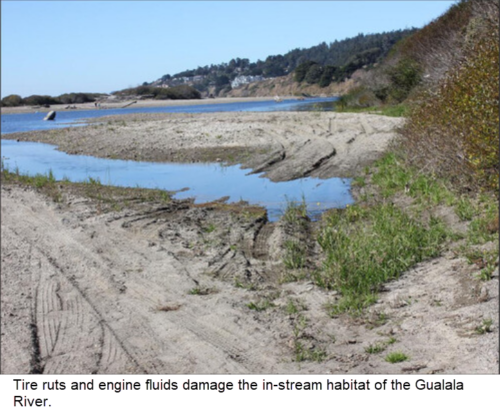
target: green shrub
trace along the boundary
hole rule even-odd
[[[436,91],[429,91],[421,96],[421,105],[415,108],[402,132],[409,159],[419,166],[442,176],[450,177],[458,186],[475,190],[482,188],[498,191],[499,129],[499,112],[498,108],[499,90],[499,69],[498,18],[485,15],[474,30],[468,33],[467,43],[461,63],[452,69]]]
[[[23,102],[22,98],[18,95],[13,94],[5,97],[1,100],[1,105],[6,107],[10,107],[19,106],[23,104]]]
[[[395,102],[399,103],[405,100],[413,89],[421,82],[422,70],[417,62],[408,58],[403,58],[393,67],[388,70],[388,73],[391,84],[388,93],[389,98]]]

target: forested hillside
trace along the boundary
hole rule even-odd
[[[211,92],[217,95],[226,93],[232,88],[252,82],[293,74],[297,67],[307,65],[311,62],[315,65],[316,73],[320,72],[318,79],[310,83],[316,83],[323,76],[322,86],[326,86],[333,80],[350,75],[357,69],[380,62],[388,53],[394,45],[415,31],[415,29],[408,29],[369,35],[361,34],[355,37],[330,43],[325,42],[310,48],[297,48],[283,55],[268,56],[265,60],[251,62],[247,59],[236,58],[227,63],[209,65],[171,75],[167,74],[152,83],[146,83],[142,85],[161,86],[174,86],[187,83],[202,92]],[[343,68],[343,73],[331,71],[331,67]],[[323,68],[327,68],[325,74]],[[314,79],[310,75],[309,80]]]

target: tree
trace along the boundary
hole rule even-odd
[[[329,86],[333,79],[334,74],[336,73],[337,67],[329,65],[324,68],[323,73],[321,77],[319,82],[319,86],[323,88]]]
[[[305,81],[309,84],[314,84],[319,83],[320,80],[323,74],[323,69],[320,65],[316,64],[312,65],[311,65],[305,76]]]
[[[216,77],[215,81],[216,87],[222,87],[229,84],[230,82],[229,78],[225,75],[220,75]]]
[[[24,103],[23,102],[22,98],[18,95],[13,94],[5,97],[1,100],[1,105],[7,107],[11,107],[20,106]]]
[[[298,65],[295,70],[294,77],[295,81],[300,83],[304,80],[307,73],[311,66],[316,65],[318,64],[314,61],[305,61]]]

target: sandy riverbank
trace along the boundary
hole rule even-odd
[[[9,134],[3,138],[24,141],[44,142],[57,145],[61,151],[71,154],[84,154],[107,158],[162,162],[168,161],[181,162],[225,161],[232,163],[241,163],[257,172],[264,172],[271,180],[280,181],[309,176],[325,178],[332,177],[349,177],[359,173],[362,168],[379,157],[394,136],[394,130],[403,123],[402,119],[374,115],[324,112],[294,112],[250,113],[161,114],[134,114],[93,119],[90,126],[68,129]]]
[[[129,107],[132,108],[163,107],[178,106],[224,104],[231,103],[265,101],[272,101],[272,97],[228,97],[226,98],[177,100],[138,100]],[[49,109],[41,107],[35,108],[31,106],[9,107],[1,107],[1,114],[33,113],[38,112],[88,110],[96,110],[95,103],[85,103],[83,104],[70,104],[76,108],[67,109],[65,104],[51,105]],[[105,101],[101,103],[101,109],[121,108],[136,100],[127,100],[123,101]],[[297,99],[297,97],[280,97],[283,99]]]
[[[136,189],[114,191],[98,185],[55,184],[49,194],[24,185],[1,181],[2,373],[185,373],[356,373],[497,373],[498,366],[498,333],[476,334],[478,322],[498,314],[498,278],[483,283],[474,277],[475,267],[451,253],[420,264],[387,286],[362,319],[344,315],[332,320],[325,311],[325,305],[340,298],[336,292],[322,290],[307,279],[287,283],[284,262],[287,241],[298,241],[306,250],[310,263],[321,265],[321,252],[315,239],[320,223],[304,222],[298,229],[283,219],[270,224],[261,208],[218,203],[195,205],[189,201],[169,200],[165,193],[153,198]],[[243,163],[277,181],[304,176],[351,176],[378,157],[386,148],[401,120],[371,115],[319,113],[222,113],[194,115],[178,114],[134,115],[105,119],[103,124],[64,130],[16,134],[10,138],[53,143],[70,153],[143,160],[217,160]],[[382,355],[366,352],[370,345],[386,345],[386,352],[403,351],[411,357],[408,361],[391,365]]]
[[[194,206],[188,202],[152,202],[130,195],[113,202],[102,190],[97,199],[86,194],[61,188],[58,202],[33,189],[1,183],[2,223],[1,367],[3,373],[18,374],[40,372],[49,374],[112,373],[202,374],[207,373],[323,373],[382,373],[445,373],[496,373],[498,368],[498,333],[479,335],[474,330],[480,322],[498,314],[498,279],[482,282],[473,277],[475,268],[461,259],[446,255],[421,264],[386,286],[377,303],[368,309],[363,319],[344,316],[333,319],[325,312],[325,305],[339,298],[336,292],[324,291],[307,280],[285,283],[280,279],[287,274],[283,264],[284,242],[293,237],[286,222],[267,224],[261,212],[220,205]],[[383,358],[390,351],[403,351],[411,357],[409,361],[392,365]],[[368,353],[369,346],[388,344],[384,354]],[[317,248],[310,246],[310,261],[319,261]],[[314,234],[317,224],[309,223],[309,232]]]

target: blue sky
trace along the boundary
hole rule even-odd
[[[226,62],[233,58],[264,59],[269,55],[283,54],[297,47],[303,48],[344,39],[362,33],[373,33],[422,26],[439,16],[452,5],[453,1],[178,1],[9,1],[1,0],[1,97],[16,93],[24,97],[33,94],[57,95],[68,92],[108,92],[138,85],[145,81],[151,82],[168,73],[172,74],[201,66]]]

